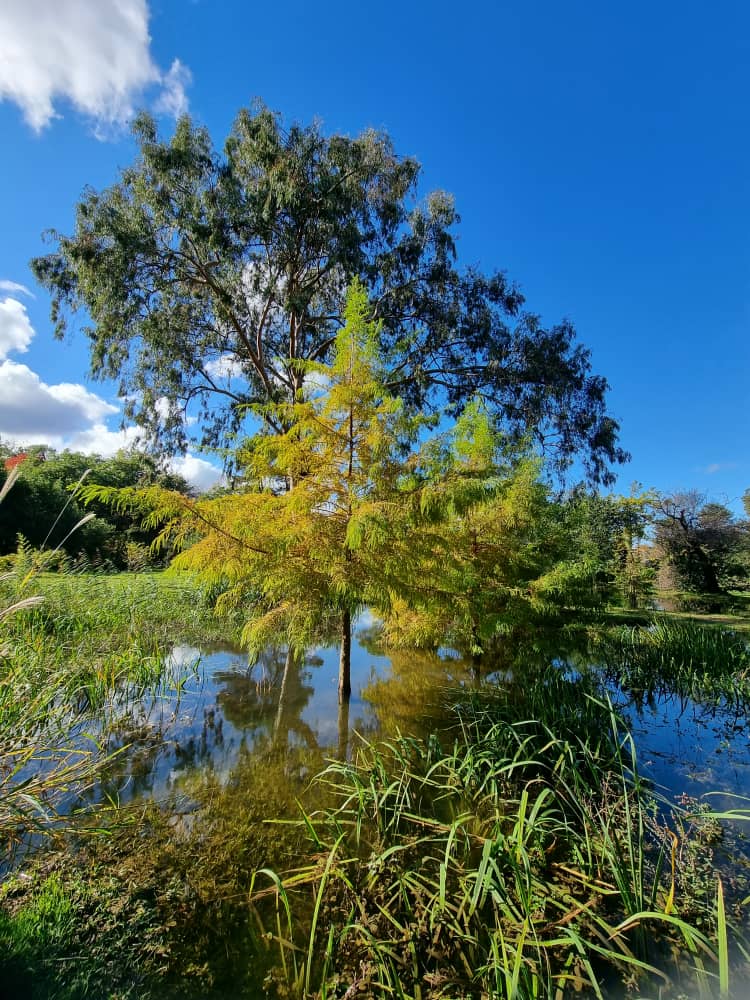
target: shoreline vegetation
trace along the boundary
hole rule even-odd
[[[3,982],[29,998],[136,1000],[160,997],[643,997],[743,996],[748,986],[748,803],[712,811],[711,796],[668,801],[641,773],[631,734],[607,695],[606,676],[625,689],[664,688],[705,704],[750,703],[746,677],[750,663],[741,614],[715,624],[710,615],[605,611],[580,625],[560,624],[548,649],[533,630],[506,639],[509,660],[499,653],[493,682],[447,687],[440,693],[440,718],[420,731],[357,741],[349,756],[271,742],[241,753],[229,777],[195,773],[183,793],[190,806],[141,799],[122,806],[91,793],[113,762],[105,733],[136,733],[139,700],[162,687],[180,688],[183,666],[165,672],[166,653],[177,642],[208,646],[240,625],[214,618],[209,600],[186,577],[169,573],[40,575],[32,583],[43,603],[4,619],[3,698],[3,739],[27,738],[38,756],[4,772],[1,821],[9,845],[47,827],[47,841],[7,859],[0,911]],[[75,791],[89,790],[90,804],[54,820],[55,808]],[[104,721],[82,755],[78,739],[94,716]],[[35,788],[24,769],[45,758],[35,771],[50,788]],[[7,607],[17,583],[6,579],[0,586]],[[66,771],[73,753],[86,769]]]
[[[629,457],[607,403],[609,387],[569,319],[548,323],[504,270],[461,260],[458,208],[448,191],[422,191],[420,163],[398,153],[385,131],[327,135],[320,121],[291,123],[259,101],[239,110],[222,145],[186,113],[168,134],[149,112],[133,117],[131,159],[101,190],[85,187],[68,231],[48,230],[46,252],[30,261],[58,339],[82,326],[93,379],[116,382],[123,411],[151,456],[130,449],[108,459],[1,441],[0,601],[0,830],[8,846],[0,909],[0,982],[31,1000],[138,1000],[192,996],[313,1000],[510,998],[743,996],[749,983],[747,805],[725,772],[748,767],[749,658],[745,588],[750,587],[750,489],[742,497],[745,517],[696,491],[664,493],[633,483],[627,496],[606,492]],[[225,477],[202,494],[173,472],[175,455],[213,454]],[[712,757],[688,774],[671,750],[684,734]],[[215,641],[237,640],[245,658],[204,672]],[[673,614],[642,612],[657,596]],[[130,571],[121,577],[90,574],[95,566]]]

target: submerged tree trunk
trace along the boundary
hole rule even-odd
[[[470,674],[472,681],[475,686],[478,686],[481,680],[482,670],[482,654],[476,653],[472,653],[471,658]]]
[[[282,723],[288,722],[290,691],[292,684],[292,676],[297,668],[297,659],[290,646],[287,652],[276,717],[274,725],[274,741],[278,742],[283,734],[285,743],[288,730],[288,724],[282,729]]]
[[[338,717],[338,741],[337,756],[338,760],[345,762],[348,754],[349,727],[349,699],[339,700]]]
[[[340,702],[349,700],[351,693],[351,612],[347,609],[342,612],[342,624],[339,671],[338,695]]]
[[[481,646],[478,626],[474,623],[472,626],[472,648],[470,660],[471,664],[470,669],[471,677],[475,685],[478,685],[481,677],[483,651]]]

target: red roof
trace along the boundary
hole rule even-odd
[[[4,465],[5,470],[8,471],[19,465],[28,458],[28,453],[19,453],[19,454],[12,456],[5,460]]]

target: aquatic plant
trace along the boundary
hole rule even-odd
[[[612,629],[595,635],[592,648],[595,656],[605,667],[609,676],[626,689],[651,692],[667,691],[699,701],[724,701],[731,704],[746,704],[750,699],[750,647],[745,636],[729,629],[666,618],[658,620],[650,626]]]
[[[514,703],[504,692],[480,692],[458,701],[453,744],[404,737],[379,745],[367,745],[354,763],[332,763],[317,780],[337,805],[302,818],[313,844],[311,861],[284,877],[265,869],[257,874],[254,898],[286,982],[301,996],[496,997],[558,997],[576,991],[601,998],[645,986],[664,997],[691,989],[710,996],[716,984],[725,990],[735,944],[745,933],[728,915],[719,882],[710,900],[681,898],[690,888],[677,880],[673,835],[639,773],[633,743],[609,704],[596,697],[593,682],[550,672],[533,684],[529,702]]]

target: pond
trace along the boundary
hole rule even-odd
[[[56,985],[63,976],[76,1000],[106,973],[119,999],[319,996],[329,980],[340,998],[363,971],[380,983],[414,982],[365,995],[472,996],[479,975],[486,987],[502,973],[505,952],[492,953],[493,927],[511,941],[531,978],[519,996],[552,996],[571,977],[581,990],[599,977],[604,996],[622,997],[633,946],[672,998],[696,995],[693,954],[664,921],[638,939],[618,933],[624,917],[656,908],[670,919],[673,896],[686,919],[713,934],[717,879],[722,880],[732,932],[731,964],[743,986],[750,986],[745,900],[750,890],[750,860],[741,822],[721,830],[694,801],[704,796],[719,811],[745,805],[750,776],[747,684],[729,669],[715,638],[577,627],[522,635],[497,644],[481,678],[454,652],[387,651],[380,645],[376,622],[361,618],[352,645],[352,701],[338,704],[338,649],[320,647],[299,658],[271,649],[253,666],[238,648],[175,645],[165,665],[165,681],[145,699],[123,695],[106,724],[90,722],[111,753],[95,784],[67,805],[66,834],[36,872],[40,893],[62,891],[76,918],[68,939],[23,961],[18,983],[34,982],[42,965]],[[632,735],[644,784],[662,797],[661,811],[632,791],[627,744]],[[721,654],[684,670],[674,651],[686,639]],[[715,975],[714,945],[704,938],[709,969],[696,980],[707,997]],[[450,972],[463,989],[449,994],[422,989]],[[624,753],[603,737],[613,720],[606,701],[616,708]],[[549,983],[535,994],[536,969],[549,960]],[[745,643],[728,637],[728,655],[747,659]],[[577,966],[582,941],[590,941],[593,964]],[[397,943],[408,938],[418,958],[406,962]],[[335,939],[342,943],[337,970],[328,965]],[[357,767],[347,765],[367,743],[370,747]],[[301,974],[319,985],[300,989]],[[492,893],[475,888],[488,878]],[[28,894],[28,880],[12,891]]]
[[[549,643],[529,650],[508,645],[502,665],[477,682],[466,663],[449,650],[432,653],[399,650],[387,654],[379,645],[372,621],[360,619],[352,646],[352,696],[349,705],[339,705],[337,694],[338,650],[334,647],[315,649],[296,662],[282,650],[272,650],[251,667],[244,652],[230,646],[205,647],[175,646],[170,655],[170,672],[184,677],[180,684],[136,705],[109,738],[110,750],[124,748],[106,772],[106,780],[87,794],[88,801],[109,800],[124,804],[149,797],[164,801],[204,774],[226,784],[239,759],[290,750],[314,767],[326,759],[350,757],[355,744],[401,734],[422,735],[445,726],[449,693],[457,688],[522,682],[525,660],[533,671],[545,662],[556,662],[562,671],[568,669],[570,650],[555,656]],[[668,800],[713,793],[713,808],[733,808],[734,798],[750,794],[750,722],[745,704],[714,699],[703,702],[670,690],[663,683],[650,692],[629,690],[610,674],[602,675],[602,689],[622,715],[634,738],[640,770]],[[595,662],[579,648],[573,655],[577,671],[600,672]]]

